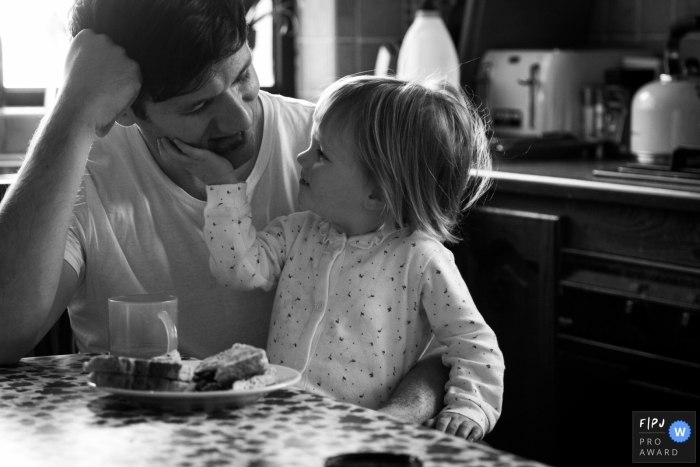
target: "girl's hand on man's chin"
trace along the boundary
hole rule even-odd
[[[171,140],[165,137],[158,139],[158,148],[163,158],[169,163],[173,162],[183,167],[191,174],[207,185],[235,184],[239,182],[235,174],[235,172],[230,162],[224,158],[210,151],[204,149],[196,148],[185,143],[178,139]]]

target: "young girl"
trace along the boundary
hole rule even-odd
[[[378,408],[424,352],[434,334],[445,349],[442,362],[451,367],[444,408],[433,425],[468,439],[479,439],[494,428],[502,407],[504,362],[495,335],[478,312],[449,250],[440,243],[457,241],[454,232],[462,211],[472,205],[487,188],[487,180],[475,174],[491,166],[484,124],[462,94],[442,82],[418,84],[385,77],[357,76],[340,79],[324,91],[315,110],[311,146],[297,157],[302,167],[298,200],[309,211],[275,219],[267,228],[257,233],[252,225],[245,183],[238,183],[230,163],[211,152],[164,140],[160,143],[161,152],[174,158],[208,186],[204,236],[211,253],[210,267],[221,284],[238,289],[277,289],[267,346],[270,362],[297,368],[303,374],[302,387],[369,408]]]

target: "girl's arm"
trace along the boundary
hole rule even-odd
[[[228,160],[208,150],[193,147],[177,139],[160,138],[158,142],[158,148],[164,161],[169,164],[171,160],[181,166],[206,185],[207,205],[204,212],[205,218],[204,237],[210,252],[210,269],[220,283],[237,290],[250,290],[258,288],[270,291],[276,284],[286,259],[287,247],[285,232],[285,218],[275,219],[263,232],[257,232],[252,223],[251,208],[247,200],[245,183],[239,183],[236,172]]]
[[[504,361],[495,335],[476,308],[465,283],[448,250],[443,253],[437,253],[427,265],[422,278],[422,306],[431,324],[433,332],[440,343],[446,347],[442,362],[450,366],[450,372],[445,399],[445,407],[442,413],[451,412],[467,417],[477,423],[485,434],[492,430],[501,413],[503,394]]]
[[[277,218],[263,231],[257,232],[252,224],[251,207],[247,200],[245,182],[236,184],[207,186],[207,205],[204,212],[205,220],[204,233],[205,241],[210,251],[210,269],[220,283],[237,290],[250,290],[258,288],[269,291],[274,288],[280,275],[287,256],[288,247],[287,240],[292,233],[285,231],[286,217]]]

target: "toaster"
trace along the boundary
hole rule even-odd
[[[475,84],[477,94],[488,111],[494,134],[499,137],[541,137],[549,133],[568,133],[581,137],[582,127],[582,88],[604,84],[606,70],[621,67],[623,56],[640,55],[639,51],[610,49],[602,50],[528,50],[506,49],[486,51],[478,66]]]

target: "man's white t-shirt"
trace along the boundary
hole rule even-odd
[[[209,268],[209,253],[202,235],[206,202],[191,197],[164,174],[153,159],[137,127],[122,127],[115,125],[109,135],[95,142],[91,150],[84,179],[77,199],[64,257],[79,275],[79,287],[69,306],[70,318],[80,352],[108,352],[108,297],[121,295],[149,293],[172,294],[179,298],[179,352],[184,355],[202,358],[223,350],[238,342],[265,348],[274,292],[234,292],[217,283]],[[276,217],[298,211],[297,194],[300,168],[295,157],[309,146],[313,107],[312,103],[270,94],[260,91],[264,115],[264,130],[261,148],[254,168],[247,180],[254,225],[260,230]]]

